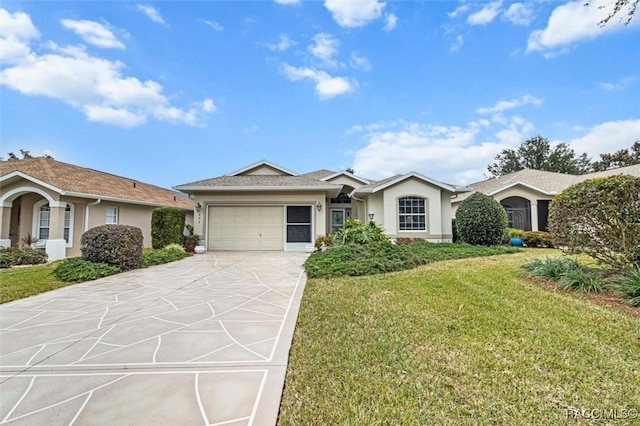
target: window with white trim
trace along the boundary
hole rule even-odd
[[[398,199],[398,210],[399,214],[398,221],[400,231],[426,231],[426,201],[424,198],[411,196],[409,197],[403,197]]]
[[[118,208],[116,207],[106,207],[106,216],[105,223],[108,224],[118,224]]]
[[[51,209],[47,200],[42,200],[34,204],[33,229],[33,236],[38,240],[37,245],[44,245],[51,234],[50,226],[51,220]],[[63,237],[66,242],[67,247],[72,247],[73,215],[73,204],[67,203],[65,208],[63,228]]]

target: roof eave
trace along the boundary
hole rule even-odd
[[[78,192],[68,191],[64,191],[60,194],[64,196],[83,198],[99,199],[105,201],[109,201],[130,204],[147,206],[160,207],[171,206],[171,203],[163,203],[149,202],[137,200],[134,200],[116,197],[104,196],[97,194],[84,193]],[[175,207],[187,209],[187,207],[173,206]]]
[[[19,171],[15,171],[4,175],[0,177],[0,183],[4,182],[15,177],[19,177],[30,181],[38,185],[53,191],[60,194],[64,194],[64,190],[48,183],[33,177],[25,173]]]
[[[334,190],[342,188],[342,185],[330,184],[332,185],[321,185],[303,186],[299,185],[291,186],[263,186],[259,185],[249,186],[219,186],[189,185],[184,185],[176,186],[175,189],[184,192],[211,192],[220,191],[224,192],[243,191],[289,191],[314,190],[321,191]]]

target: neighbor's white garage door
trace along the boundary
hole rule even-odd
[[[209,206],[208,250],[284,250],[284,219],[282,206]]]

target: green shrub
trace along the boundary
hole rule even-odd
[[[509,238],[522,238],[525,232],[524,230],[513,228],[508,228],[507,230],[507,234]]]
[[[502,242],[507,226],[507,215],[505,209],[492,197],[476,192],[463,201],[456,212],[456,222],[458,233],[462,241],[476,245],[498,245]]]
[[[393,245],[387,242],[376,242],[368,244],[354,244],[334,246],[331,250],[311,254],[304,265],[308,277],[312,278],[350,275],[355,276],[376,274],[408,269],[434,261],[493,255],[519,252],[517,248],[500,246],[488,247],[476,246],[460,243],[439,243],[417,242],[410,244]]]
[[[170,244],[181,244],[183,230],[185,225],[186,211],[182,209],[174,207],[155,208],[152,213],[151,226],[152,247],[155,249],[160,249]]]
[[[165,247],[164,246],[164,250],[173,251],[178,251],[184,253],[186,253],[186,251],[184,247],[183,247],[179,244],[170,244]]]
[[[87,231],[81,236],[81,250],[83,258],[94,263],[104,263],[116,266],[122,270],[129,270],[139,267],[142,259],[143,238],[141,230],[136,227],[125,225],[114,225],[110,224],[98,226]]]
[[[452,219],[452,242],[455,243],[460,242],[460,238],[458,232],[456,222],[456,218]]]
[[[549,232],[539,231],[525,231],[522,236],[523,242],[527,247],[536,248],[553,248],[552,236]]]
[[[79,257],[74,258],[69,258],[62,261],[57,265],[52,274],[58,279],[65,282],[81,282],[98,279],[99,278],[112,275],[121,272],[119,267],[103,263],[95,263]]]
[[[554,257],[537,258],[524,265],[521,269],[521,273],[522,275],[557,281],[561,278],[561,276],[569,271],[579,269],[584,269],[585,267],[575,259],[567,256],[552,256]]]
[[[7,268],[18,265],[29,265],[42,264],[47,262],[47,254],[43,251],[32,249],[23,249],[15,247],[0,247],[0,268]]]
[[[380,242],[385,242],[390,243],[389,239],[384,235],[384,231],[373,221],[369,221],[365,226],[360,220],[353,218],[347,218],[343,227],[334,231],[331,235],[332,245],[357,244],[366,244]]]
[[[612,278],[612,286],[615,293],[625,299],[626,303],[631,305],[640,307],[640,265],[636,265],[625,270],[619,275]]]
[[[640,177],[623,175],[590,179],[571,186],[555,197],[550,206],[549,219],[549,228],[552,235],[554,245],[570,253],[584,253],[616,269],[622,269],[640,263]]]
[[[196,234],[192,234],[186,238],[184,249],[186,252],[190,253],[194,253],[195,251],[195,247],[199,245],[200,237]]]
[[[582,292],[602,292],[603,288],[602,279],[587,268],[585,267],[569,270],[563,273],[557,282],[560,287],[566,290],[576,290]]]
[[[141,267],[145,268],[150,266],[163,264],[168,263],[179,260],[189,257],[189,254],[180,246],[180,250],[173,248],[156,249],[152,249],[144,250],[142,260]]]

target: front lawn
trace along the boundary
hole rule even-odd
[[[525,250],[517,254],[438,262],[407,271],[368,276],[313,279],[307,281],[290,356],[279,424],[446,424],[459,425],[492,424],[588,424],[590,418],[569,419],[581,410],[616,410],[617,419],[606,419],[603,424],[630,424],[639,420],[627,417],[640,411],[640,317],[596,304],[577,295],[551,292],[539,283],[519,278],[519,268],[531,258],[551,254],[553,250]]]

